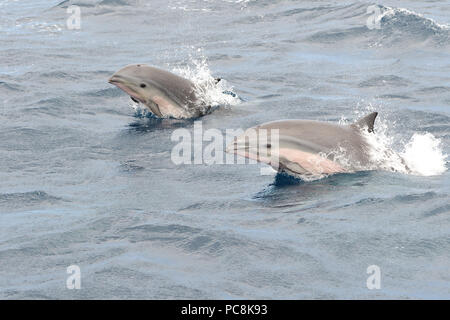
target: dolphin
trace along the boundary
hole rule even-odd
[[[282,120],[265,123],[248,129],[228,146],[226,152],[235,154],[271,165],[277,171],[300,177],[325,175],[362,170],[366,170],[371,165],[370,146],[363,135],[374,132],[374,122],[378,114],[374,112],[349,125],[342,125],[319,121],[305,120]]]
[[[113,84],[129,94],[133,101],[143,103],[155,115],[162,118],[172,118],[183,119],[200,117],[209,112],[211,108],[199,100],[196,94],[196,87],[194,83],[189,80],[164,70],[153,67],[143,64],[134,64],[126,66],[115,73],[109,79],[109,83]]]

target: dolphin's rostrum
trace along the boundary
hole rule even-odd
[[[143,103],[155,115],[162,118],[170,117],[179,119],[200,117],[210,111],[210,106],[207,106],[198,99],[194,83],[189,80],[164,70],[153,67],[143,64],[136,64],[126,66],[118,71],[109,79],[109,83],[113,84],[129,94],[133,101]]]

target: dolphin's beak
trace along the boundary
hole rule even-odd
[[[114,84],[119,83],[120,81],[120,77],[119,77],[115,74],[111,76],[108,80],[109,83]]]
[[[131,81],[129,79],[128,81],[126,77],[121,76],[116,73],[108,79],[108,82],[116,86],[125,92],[130,96],[133,101],[137,103],[140,102],[144,103],[143,99],[138,93],[134,91],[130,85]]]
[[[239,156],[260,162],[266,163],[267,164],[271,164],[271,157],[266,154],[260,154],[260,150],[254,145],[252,146],[252,142],[249,142],[246,138],[244,134],[242,136],[235,138],[235,140],[226,147],[225,151],[226,153],[235,154]],[[254,140],[253,144],[255,144]]]
[[[272,158],[278,154],[275,148],[279,145],[275,143],[275,147],[270,143],[260,146],[255,129],[250,128],[243,134],[235,138],[233,142],[228,145],[225,150],[226,153],[235,154],[247,158],[261,162],[270,164],[274,161],[271,160],[277,161],[277,158]]]

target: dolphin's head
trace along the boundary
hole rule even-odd
[[[269,131],[267,130],[260,130],[259,126],[247,129],[243,134],[237,136],[232,143],[227,146],[226,151],[227,153],[236,154],[251,159],[267,163],[270,163],[270,157],[278,152],[278,137]]]
[[[189,80],[164,70],[153,67],[143,64],[134,64],[125,67],[113,74],[108,82],[115,85],[127,93],[133,101],[143,103],[156,115],[160,117],[168,116],[176,118],[187,118],[195,114],[197,110],[191,106],[196,102],[195,89],[195,85]]]
[[[115,85],[130,95],[131,99],[136,102],[141,102],[147,104],[151,99],[151,92],[154,87],[153,83],[149,80],[149,74],[151,74],[152,68],[146,65],[142,64],[136,64],[134,65],[129,65],[121,69],[112,75],[108,82]]]

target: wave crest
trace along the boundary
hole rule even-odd
[[[309,37],[310,41],[328,44],[332,44],[343,41],[352,42],[360,42],[365,43],[370,47],[380,47],[403,46],[409,43],[415,45],[419,43],[424,43],[430,47],[430,42],[438,46],[446,46],[450,44],[450,26],[446,24],[440,24],[433,20],[413,11],[407,9],[390,7],[379,5],[374,5],[370,6],[357,4],[333,9],[338,12],[332,15],[334,19],[339,27],[318,32]]]

